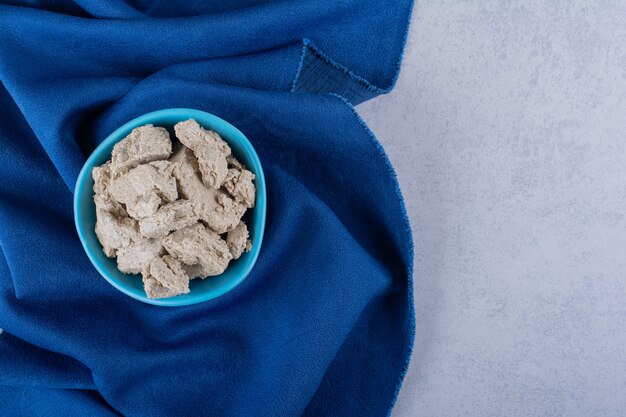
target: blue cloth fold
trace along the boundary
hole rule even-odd
[[[393,170],[380,145],[352,106],[393,88],[398,72],[412,1],[353,0],[100,2],[85,0],[71,2],[31,1],[0,5],[0,328],[5,330],[0,336],[0,402],[6,415],[245,416],[376,416],[389,414],[407,365],[413,341],[412,244],[408,221]],[[140,114],[172,106],[202,109],[224,118],[244,132],[256,148],[265,170],[268,195],[268,217],[262,252],[250,276],[234,290],[214,300],[196,305],[169,309],[144,304],[123,295],[101,278],[86,258],[73,227],[72,190],[85,157],[114,129]]]

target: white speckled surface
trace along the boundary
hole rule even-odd
[[[417,326],[415,347],[411,365],[393,416],[626,416],[626,1],[471,1],[417,2],[400,81],[392,93],[359,106],[360,113],[384,145],[397,170],[411,219],[416,245],[415,281]]]

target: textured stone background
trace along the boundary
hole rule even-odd
[[[626,416],[626,1],[450,1],[420,1],[416,4],[403,68],[397,88],[390,94],[359,106],[360,113],[384,145],[397,170],[411,218],[416,246],[415,284],[417,325],[415,347],[409,371],[393,416]]]

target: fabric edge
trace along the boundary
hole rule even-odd
[[[314,44],[312,40],[308,38],[303,38],[302,43],[302,50],[299,63],[294,76],[291,87],[290,92],[293,93],[298,91],[298,84],[300,81],[307,51],[313,54],[334,69],[344,74],[348,80],[363,87],[364,91],[371,95],[355,104],[365,101],[378,95],[390,93],[396,85],[399,77],[408,39],[410,26],[415,3],[414,0],[410,0],[406,18],[405,19],[401,45],[397,55],[398,55],[395,72],[391,78],[389,85],[385,86],[378,86],[371,83],[364,77],[357,74],[344,65],[338,62],[333,59]],[[334,95],[342,97],[339,93]]]
[[[414,258],[414,242],[409,217],[401,190],[396,172],[382,145],[351,103],[339,95],[331,94],[342,102],[353,114],[369,138],[372,144],[377,150],[383,159],[394,183],[394,190],[402,215],[405,228],[405,232],[407,240],[408,262],[407,291],[408,289],[409,320],[408,324],[409,328],[409,344],[404,366],[401,372],[400,377],[396,385],[387,415],[390,416],[395,405],[401,388],[409,368],[410,362],[414,347],[415,333],[415,317],[414,294],[413,282]]]

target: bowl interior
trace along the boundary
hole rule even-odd
[[[261,247],[266,215],[266,197],[264,176],[258,156],[248,139],[238,129],[218,117],[202,111],[190,109],[167,109],[146,114],[127,123],[108,136],[96,149],[87,160],[80,173],[76,184],[74,198],[74,214],[77,231],[82,244],[90,260],[104,278],[121,291],[134,298],[150,304],[169,306],[177,306],[193,304],[217,297],[232,289],[245,279],[256,261]],[[201,126],[218,132],[230,146],[235,157],[247,166],[249,170],[255,174],[256,196],[255,207],[246,212],[244,219],[248,227],[253,246],[251,251],[242,255],[239,259],[231,262],[225,272],[221,275],[204,279],[195,279],[190,282],[190,293],[164,299],[148,299],[144,291],[141,276],[124,274],[117,269],[116,259],[106,258],[94,230],[96,221],[93,186],[92,169],[110,159],[113,146],[127,135],[135,127],[150,124],[167,128],[173,137],[173,126],[177,123],[191,118],[195,119]]]

